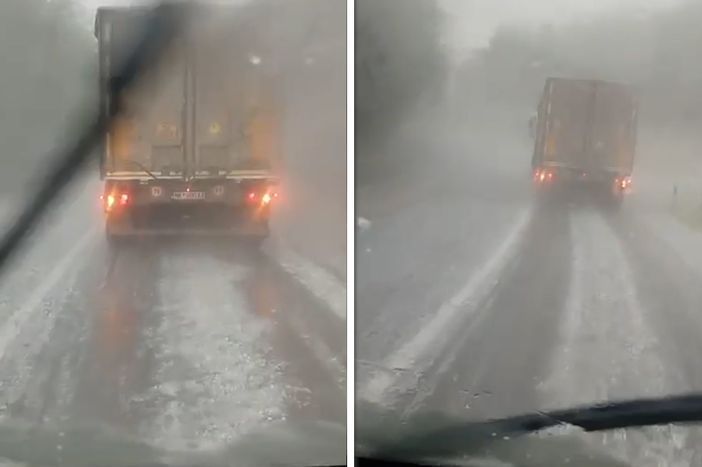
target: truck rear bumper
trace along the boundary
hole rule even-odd
[[[108,213],[106,220],[106,232],[108,236],[114,237],[149,236],[191,236],[214,237],[266,237],[269,232],[268,215],[247,210],[227,209],[207,209],[203,212],[191,209],[182,211],[171,206],[164,210],[151,208],[145,209],[126,210],[116,213]]]
[[[154,228],[135,228],[127,225],[113,226],[108,223],[106,230],[108,236],[117,237],[155,237],[162,236],[175,237],[175,236],[184,237],[266,237],[269,233],[268,225],[262,226],[238,227],[225,229],[217,228],[166,228],[162,227]]]
[[[247,180],[241,182],[222,180],[198,180],[191,183],[181,180],[155,180],[145,184],[132,181],[110,181],[106,183],[103,198],[105,205],[107,235],[111,237],[144,236],[223,236],[264,237],[269,233],[268,220],[277,192],[268,180]]]

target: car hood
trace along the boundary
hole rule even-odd
[[[631,464],[615,458],[599,449],[592,443],[587,442],[589,434],[577,427],[565,425],[535,433],[518,436],[491,431],[490,425],[486,423],[487,433],[478,426],[475,432],[437,448],[437,456],[433,454],[436,439],[424,435],[456,423],[456,419],[441,413],[424,412],[401,420],[393,412],[362,402],[357,410],[356,425],[357,455],[366,458],[405,461],[419,464],[476,467],[537,467],[547,465],[567,465],[575,467],[625,467]]]

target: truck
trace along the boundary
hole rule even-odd
[[[275,58],[268,28],[271,10],[264,1],[242,6],[212,6],[197,8],[167,52],[149,71],[148,76],[122,96],[111,96],[109,82],[114,79],[142,31],[149,11],[146,6],[104,7],[97,9],[95,28],[99,60],[100,111],[109,116],[114,105],[121,104],[122,110],[110,126],[100,149],[100,176],[104,183],[101,197],[108,240],[121,243],[127,238],[144,235],[223,235],[252,238],[258,243],[268,235],[271,210],[279,195],[278,189],[280,162],[280,106],[277,90]]]
[[[599,80],[548,78],[538,105],[535,141],[532,159],[533,180],[540,190],[553,191],[557,186],[566,190],[580,188],[605,195],[607,199],[618,206],[631,187],[636,145],[638,102],[635,90],[629,85]]]
[[[528,122],[528,126],[529,136],[532,140],[534,140],[536,136],[536,128],[538,117],[538,116],[537,112],[534,112],[529,118]]]

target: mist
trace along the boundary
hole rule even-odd
[[[287,198],[280,206],[274,221],[286,242],[341,272],[345,270],[345,84],[345,4],[342,0],[289,2],[269,1],[272,13],[268,41],[273,45],[281,103],[282,148]],[[98,88],[96,38],[92,35],[95,12],[98,6],[151,2],[53,0],[10,0],[0,5],[0,59],[4,66],[0,78],[0,106],[3,110],[0,134],[3,145],[3,166],[0,189],[15,200],[27,193],[46,170],[46,161],[84,125],[84,110],[95,107]],[[244,4],[251,2],[233,1],[225,3]],[[308,229],[317,233],[313,236],[307,235]]]
[[[46,153],[60,141],[64,141],[63,132],[68,123],[68,117],[82,105],[87,104],[97,95],[96,76],[96,49],[91,30],[81,23],[82,7],[69,1],[9,0],[0,4],[0,61],[3,65],[0,75],[0,139],[3,148],[1,157],[3,166],[0,177],[0,192],[9,193],[20,191],[30,178],[30,173],[40,168]]]
[[[698,2],[574,2],[504,2],[417,1],[412,15],[403,1],[357,1],[356,62],[356,205],[357,209],[356,268],[357,397],[403,417],[423,412],[480,421],[576,405],[700,391],[699,374],[684,363],[698,340],[700,298],[697,293],[702,235],[701,137],[702,67],[696,58],[702,7]],[[545,125],[530,133],[530,119],[542,124],[552,115],[550,99],[537,111],[548,77],[620,82],[637,97],[622,120],[637,121],[636,139],[628,129],[629,150],[616,149],[609,154],[634,153],[633,169],[606,168],[608,178],[590,184],[589,164],[596,158],[589,149],[563,151],[584,157],[576,165],[562,160],[540,166],[532,162],[547,132]],[[670,435],[630,430],[618,436],[582,436],[586,451],[605,450],[628,465],[696,465],[701,457],[693,447],[700,433],[690,428],[680,446],[672,446]],[[572,142],[586,149],[596,126],[610,124],[587,110],[593,101],[572,99],[567,115],[588,114],[578,121],[585,131],[561,134],[552,147]],[[544,169],[556,181],[542,189],[534,170]],[[612,189],[621,175],[633,183],[627,192]],[[574,461],[571,448],[566,458],[540,461],[545,465]],[[614,203],[602,202],[608,195],[623,193]],[[554,118],[553,129],[571,117]],[[683,328],[695,326],[689,337]]]
[[[276,213],[275,225],[284,241],[326,267],[340,277],[346,277],[346,69],[346,3],[342,0],[307,0],[292,2],[282,0],[277,3],[274,20],[275,42],[279,48],[277,52],[282,57],[281,70],[282,93],[284,98],[283,117],[283,175],[286,183],[284,199]]]
[[[666,155],[663,171],[683,172],[698,164],[689,156],[698,150],[689,136],[699,127],[702,116],[701,67],[694,47],[702,38],[697,25],[702,17],[702,6],[694,2],[672,2],[626,3],[615,6],[570,3],[557,10],[543,1],[529,8],[505,4],[492,7],[478,3],[420,0],[412,8],[388,0],[380,2],[358,2],[356,59],[357,129],[360,151],[357,155],[362,178],[369,159],[385,166],[393,150],[381,149],[402,126],[410,125],[409,138],[420,139],[418,132],[430,139],[442,132],[443,137],[456,139],[471,131],[478,139],[490,133],[494,137],[485,139],[485,151],[490,151],[490,144],[511,145],[511,156],[500,162],[505,170],[526,169],[532,142],[525,137],[527,119],[534,112],[546,78],[557,77],[610,80],[634,85],[640,97],[640,163],[636,168],[646,179],[649,163],[656,164],[653,148],[663,137],[685,150]],[[478,144],[475,137],[470,145]],[[388,27],[374,26],[387,23]]]

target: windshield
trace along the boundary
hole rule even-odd
[[[702,216],[700,181],[701,69],[695,57],[702,11],[699,3],[673,0],[604,2],[562,1],[359,0],[356,12],[356,316],[357,400],[400,421],[424,412],[474,421],[643,397],[660,397],[701,390],[700,356]],[[664,426],[568,436],[582,437],[591,452],[604,452],[631,465],[700,465],[699,430],[688,427]],[[566,456],[541,465],[566,465]]]
[[[344,462],[346,345],[345,117],[346,3],[342,0],[219,2],[191,9],[161,54],[151,58],[127,90],[118,87],[130,78],[130,60],[149,45],[141,40],[155,30],[152,5],[127,1],[61,0],[8,0],[0,4],[0,139],[2,146],[0,185],[2,228],[6,231],[58,163],[56,156],[96,122],[108,122],[84,170],[74,176],[65,192],[56,192],[48,213],[0,278],[0,433],[17,427],[35,449],[3,449],[6,436],[0,434],[0,457],[32,465],[154,465],[153,451],[181,463],[187,452],[232,449],[226,460],[234,465],[290,465]],[[111,457],[126,438],[152,449],[123,448],[126,458]]]

